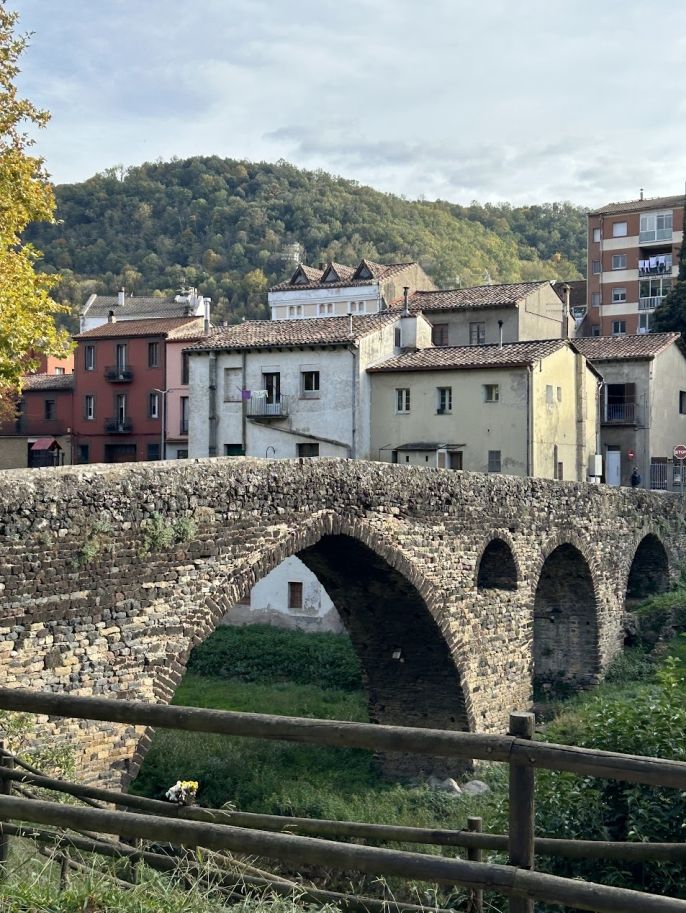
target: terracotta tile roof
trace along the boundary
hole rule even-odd
[[[514,307],[525,298],[550,283],[546,280],[508,284],[490,285],[431,291],[417,291],[409,297],[410,308],[414,311],[454,310],[499,307]],[[394,303],[396,307],[402,306],[402,301]]]
[[[53,390],[69,390],[73,389],[74,383],[74,374],[50,374],[42,373],[40,374],[27,375],[23,379],[22,386],[24,391]]]
[[[346,316],[317,318],[251,321],[232,326],[214,328],[208,337],[189,347],[190,351],[280,348],[303,346],[322,346],[348,344],[398,319],[398,312],[385,312],[378,314],[363,316]]]
[[[361,264],[356,268],[336,263],[328,264],[324,271],[301,264],[290,279],[271,287],[268,291],[294,291],[327,288],[342,288],[368,285],[372,282],[381,281],[416,265],[414,262],[393,263],[385,265],[363,260]],[[329,265],[333,266],[338,275],[345,276],[340,282],[320,282]],[[372,275],[372,279],[355,278],[365,263]],[[297,283],[293,281],[300,270],[310,281]]]
[[[556,352],[567,344],[565,340],[559,339],[513,343],[502,345],[447,347],[429,347],[402,354],[366,370],[371,373],[400,372],[405,371],[458,370],[476,368],[522,367],[530,365]]]
[[[604,206],[589,212],[589,215],[596,215],[615,214],[625,212],[637,212],[656,209],[667,209],[683,207],[686,201],[684,194],[680,194],[672,196],[652,198],[648,199],[609,203]]]
[[[193,336],[197,327],[201,330],[204,322],[203,318],[185,316],[187,317],[158,318],[143,320],[117,320],[113,323],[108,323],[76,335],[74,339],[145,336],[165,336],[171,338],[185,338],[184,333],[190,331]]]
[[[172,297],[136,296],[127,296],[123,305],[118,304],[118,296],[102,296],[98,295],[92,303],[83,309],[82,314],[87,317],[107,317],[112,309],[119,320],[124,320],[154,318],[167,318],[188,316],[189,301],[177,301]]]
[[[618,360],[620,359],[633,360],[651,359],[674,343],[680,341],[680,333],[669,332],[634,335],[586,337],[580,337],[573,340],[573,344],[590,362]]]

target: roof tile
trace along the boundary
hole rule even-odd
[[[550,283],[546,280],[508,284],[489,285],[430,291],[417,291],[409,297],[410,308],[415,311],[452,310],[509,306],[514,307],[520,301]]]
[[[682,207],[685,205],[686,201],[684,194],[680,194],[672,196],[652,198],[622,202],[615,202],[607,204],[595,210],[590,211],[588,215],[594,215],[615,214],[625,212],[637,212],[662,208],[666,209]]]
[[[38,374],[26,375],[23,379],[22,383],[23,391],[56,390],[69,390],[73,389],[74,383],[74,374],[52,374],[42,373]]]
[[[591,362],[623,359],[627,360],[650,359],[681,338],[679,333],[670,332],[633,335],[580,337],[573,340],[574,346]]]
[[[515,343],[500,345],[445,347],[429,347],[402,354],[366,370],[371,373],[440,370],[501,367],[524,367],[550,355],[567,345],[566,340],[558,339]]]
[[[191,337],[202,334],[204,323],[203,318],[185,316],[187,317],[157,318],[142,320],[117,320],[112,323],[107,323],[79,334],[73,338],[78,339],[164,335],[171,339],[177,338],[184,339],[189,332]]]
[[[268,291],[294,291],[327,288],[343,288],[369,285],[372,281],[381,281],[417,264],[413,262],[394,263],[385,265],[375,263],[371,261],[364,261],[372,274],[372,279],[353,278],[359,269],[336,263],[326,265],[332,265],[338,274],[346,277],[339,282],[320,282],[321,278],[326,270],[322,271],[302,264],[298,268],[311,280],[306,283],[294,283],[293,279],[297,275],[298,269],[290,279],[271,287]]]
[[[123,305],[118,304],[118,296],[102,296],[98,295],[88,308],[83,310],[83,316],[88,318],[95,317],[107,317],[110,311],[114,311],[119,320],[155,318],[167,318],[188,316],[189,301],[178,301],[170,297],[140,296],[128,296]]]

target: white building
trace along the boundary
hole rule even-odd
[[[111,315],[118,321],[194,316],[203,316],[209,321],[210,299],[198,294],[196,289],[192,288],[173,297],[151,296],[127,296],[123,288],[116,296],[91,295],[86,302],[80,314],[80,333],[99,327],[107,323]]]
[[[213,329],[206,338],[189,348],[190,400],[189,457],[241,455],[282,458],[325,456],[370,459],[370,379],[366,369],[407,349],[430,345],[431,325],[420,315],[406,316],[398,309],[373,315],[274,321],[249,321],[239,325]]]
[[[272,287],[267,294],[273,320],[372,314],[378,313],[400,301],[406,287],[412,292],[421,289],[430,290],[436,287],[416,262],[397,263],[386,265],[363,259],[356,268],[332,262],[327,265],[322,264],[317,268],[300,264],[289,280]]]
[[[344,631],[344,626],[330,597],[315,575],[295,556],[290,556],[253,587],[247,600],[234,606],[222,620],[222,624],[237,625],[260,623],[273,625],[284,628],[311,631],[327,631],[337,633]]]

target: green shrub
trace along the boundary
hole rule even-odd
[[[680,587],[673,591],[653,596],[640,603],[633,611],[633,616],[636,622],[638,640],[639,644],[650,648],[666,634],[670,637],[673,632],[686,632],[686,588]]]
[[[629,684],[654,679],[656,667],[656,661],[641,648],[626,648],[614,658],[608,668],[605,678],[606,682],[614,684]]]
[[[283,630],[265,625],[250,625],[241,627],[221,626],[199,646],[195,648],[189,660],[188,669],[197,674],[249,682],[270,683],[287,681],[302,684],[315,684],[321,687],[351,691],[362,688],[362,677],[359,662],[348,636],[324,632],[310,633]]]

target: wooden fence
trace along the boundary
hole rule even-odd
[[[84,851],[143,861],[163,869],[176,863],[158,855],[104,840],[106,835],[271,858],[298,865],[307,864],[465,887],[470,891],[472,912],[482,909],[482,892],[488,889],[510,897],[510,911],[532,911],[534,899],[599,913],[686,913],[686,901],[534,872],[535,853],[581,858],[686,861],[685,843],[650,844],[562,840],[534,837],[534,771],[536,767],[686,790],[686,763],[532,741],[533,715],[512,714],[508,736],[493,735],[230,712],[0,688],[0,709],[92,720],[258,738],[503,762],[509,765],[509,835],[481,834],[479,820],[472,820],[468,831],[455,831],[331,821],[187,807],[42,776],[39,771],[4,752],[0,761],[0,817],[3,821],[0,854],[8,838],[19,834],[62,849],[71,846]],[[344,837],[380,842],[434,844],[466,848],[466,860],[336,841]],[[344,909],[378,911],[389,908],[388,902],[306,888],[301,893],[312,899],[335,902]],[[13,786],[21,791],[28,785],[72,795],[91,807],[84,808],[10,794]],[[251,883],[265,883],[280,893],[293,891],[294,883],[284,878],[257,877]],[[508,850],[509,865],[480,862],[482,850]],[[78,837],[8,823],[21,822],[77,831]],[[420,909],[410,904],[390,904],[407,912]]]

